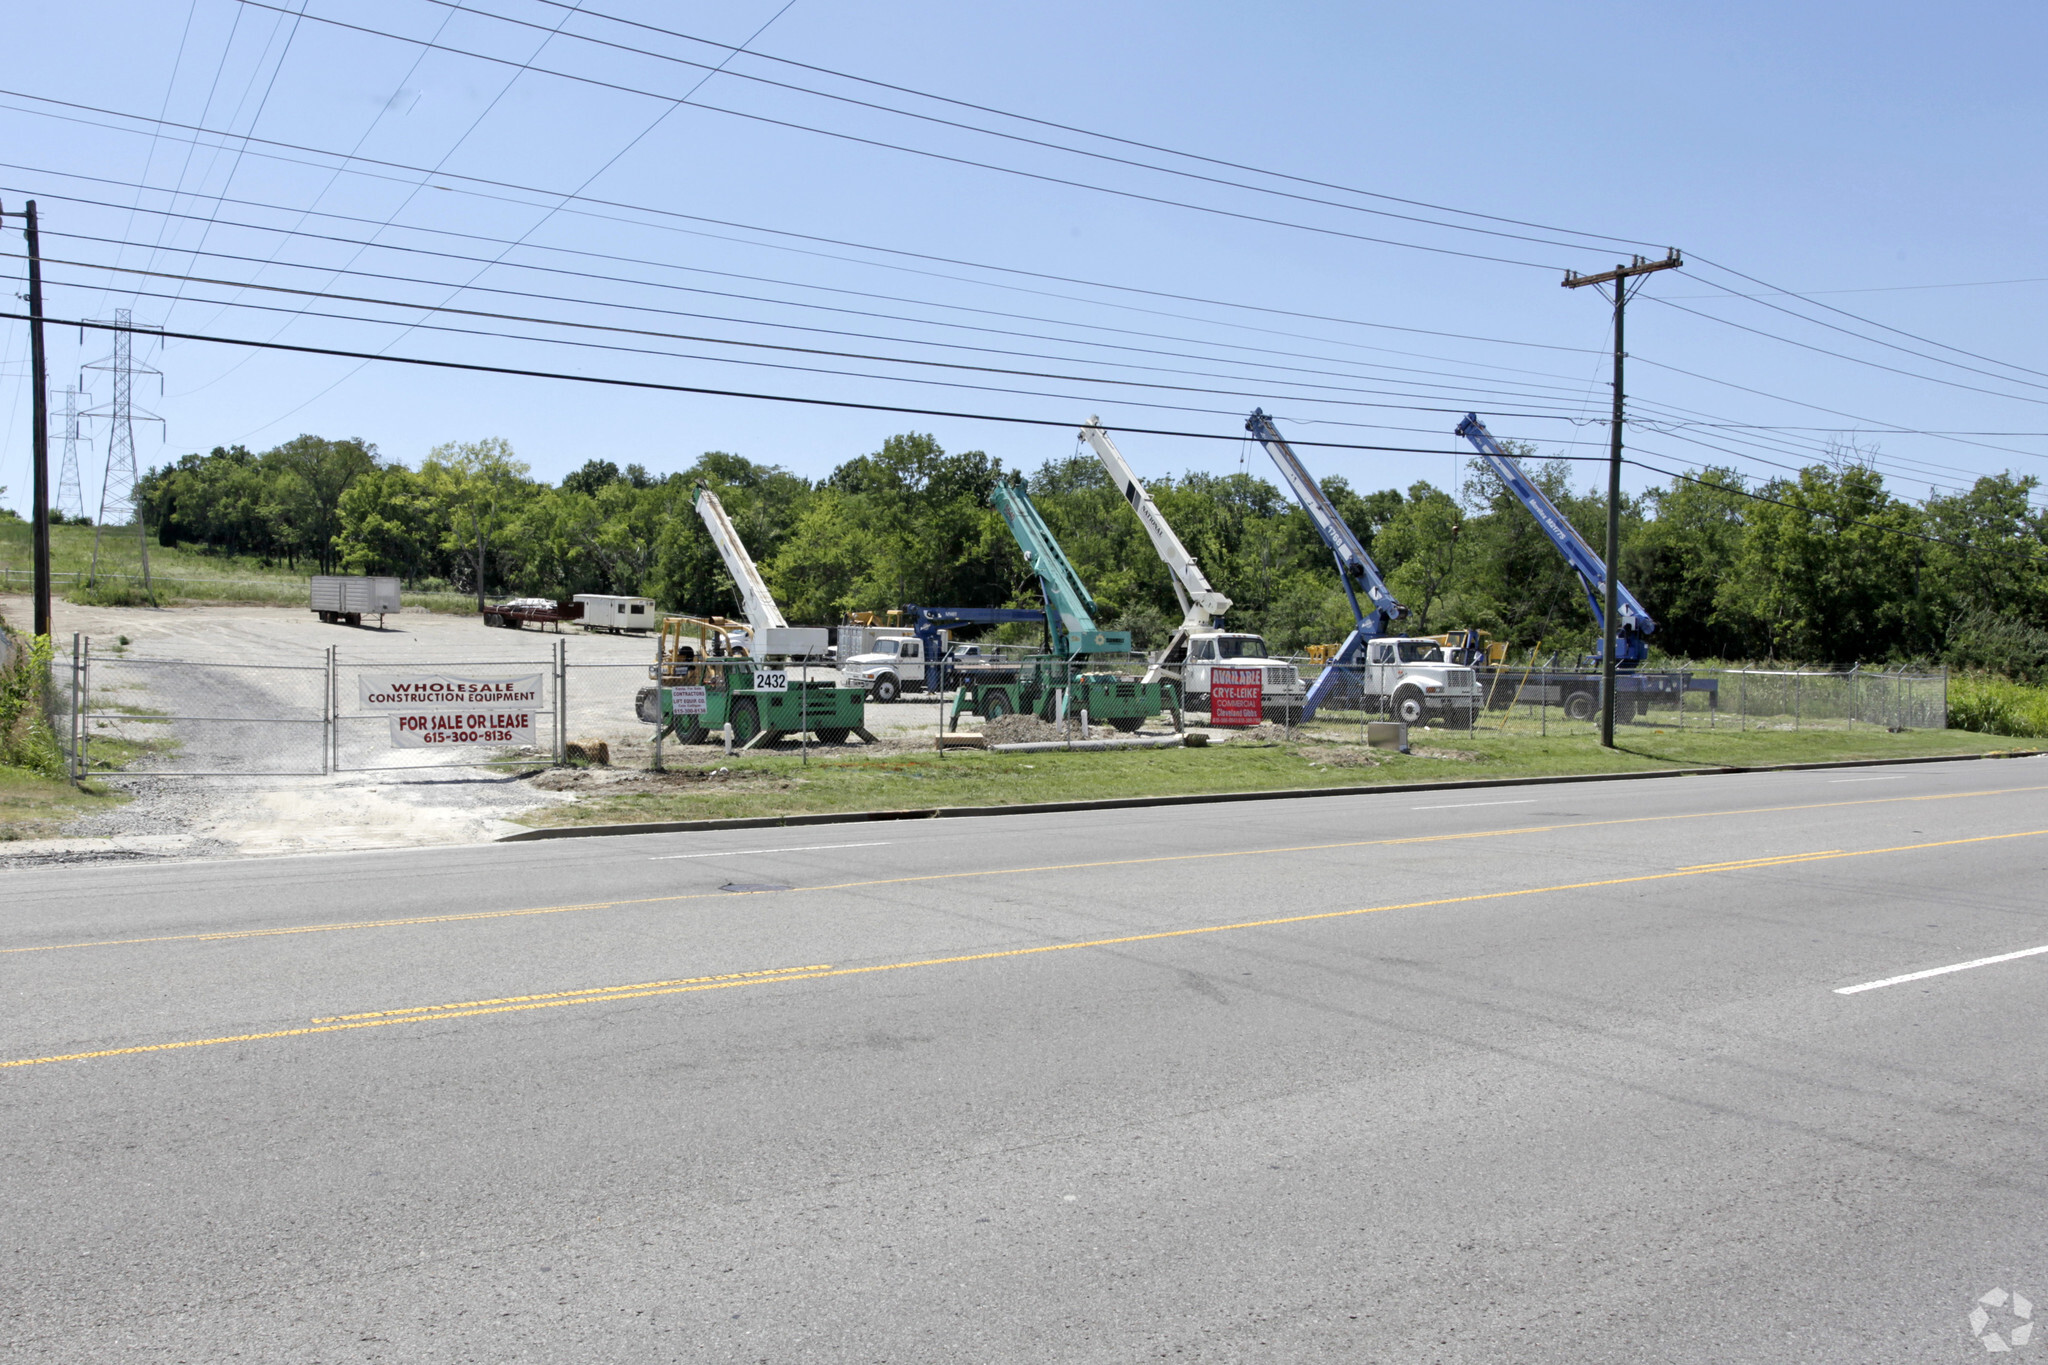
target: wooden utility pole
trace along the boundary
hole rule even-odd
[[[1637,254],[1629,264],[1595,275],[1581,275],[1568,270],[1562,284],[1567,288],[1613,284],[1614,326],[1612,405],[1603,596],[1602,694],[1600,745],[1613,748],[1616,701],[1616,667],[1621,476],[1624,412],[1624,316],[1631,278],[1682,266],[1681,254],[1673,248],[1663,260],[1651,261]]]
[[[44,335],[37,205],[29,200],[19,217],[24,218],[27,260],[32,402],[32,504],[33,634],[48,637],[52,629],[50,540],[50,500],[48,452],[47,363]]]

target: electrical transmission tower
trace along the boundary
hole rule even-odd
[[[84,505],[77,456],[77,446],[80,439],[80,413],[77,406],[79,389],[68,386],[64,392],[65,401],[62,456],[59,482],[53,508],[71,518],[83,518]]]
[[[144,593],[151,594],[144,510],[135,494],[139,479],[133,430],[135,420],[162,422],[162,418],[134,408],[132,398],[133,376],[138,371],[132,356],[132,309],[116,309],[112,355],[85,368],[107,370],[114,376],[111,402],[82,415],[108,418],[107,458],[89,582],[96,582],[102,539],[108,525],[118,517],[123,523],[132,518],[137,534]],[[139,372],[161,377],[161,372],[143,365]]]

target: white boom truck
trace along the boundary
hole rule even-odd
[[[1295,665],[1271,656],[1259,635],[1225,631],[1221,625],[1233,601],[1213,587],[1095,416],[1078,433],[1094,449],[1116,487],[1133,510],[1168,572],[1184,616],[1168,645],[1148,669],[1144,682],[1155,683],[1164,675],[1179,683],[1188,709],[1208,709],[1211,671],[1216,666],[1261,669],[1264,707],[1271,714],[1300,713],[1307,691]]]
[[[792,628],[788,624],[720,500],[709,487],[699,487],[694,505],[734,582],[748,630],[736,643],[754,658],[825,659],[830,633],[824,628]]]
[[[1245,426],[1270,454],[1296,499],[1331,552],[1357,625],[1310,689],[1302,716],[1311,719],[1319,708],[1339,703],[1388,712],[1397,720],[1413,725],[1438,717],[1459,728],[1469,727],[1481,703],[1474,668],[1446,661],[1441,643],[1431,639],[1387,635],[1386,628],[1405,614],[1360,541],[1265,413],[1255,409]],[[1358,601],[1362,591],[1371,609]]]

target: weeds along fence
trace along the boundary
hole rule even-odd
[[[1689,668],[1619,672],[1615,698],[1616,732],[1676,730],[1748,731],[1869,730],[1901,731],[1948,728],[1948,673],[1940,672],[1784,670]],[[1304,665],[1313,695],[1322,700],[1309,724],[1311,731],[1361,726],[1367,721],[1399,719],[1452,732],[1568,737],[1599,732],[1603,682],[1597,670],[1502,667],[1472,669],[1475,703],[1454,701],[1413,688],[1389,690],[1366,669],[1322,670]]]

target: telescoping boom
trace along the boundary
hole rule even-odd
[[[1517,461],[1493,438],[1476,414],[1468,414],[1455,430],[1472,444],[1510,493],[1522,503],[1578,576],[1596,623],[1604,627],[1605,564],[1601,558],[1543,492],[1526,475]],[[1647,656],[1647,637],[1656,631],[1656,622],[1626,586],[1617,582],[1616,667],[1632,668]],[[1596,638],[1596,658],[1603,647],[1603,640]]]
[[[1040,581],[1053,654],[1065,658],[1096,653],[1128,653],[1132,646],[1129,632],[1100,630],[1095,623],[1097,604],[1031,501],[1024,480],[996,484],[990,499],[1005,521],[1026,560]]]
[[[787,623],[717,495],[708,487],[699,485],[694,505],[738,590],[743,616],[756,633],[771,629],[787,629]]]
[[[1359,664],[1366,641],[1388,634],[1393,623],[1405,614],[1360,541],[1263,411],[1255,409],[1245,427],[1264,446],[1332,555],[1354,616],[1355,628],[1308,691],[1303,714],[1308,719],[1338,685],[1345,669]],[[1370,606],[1360,602],[1361,590]]]
[[[1152,665],[1146,675],[1146,682],[1157,681],[1164,669],[1185,660],[1192,631],[1220,628],[1232,604],[1231,599],[1215,590],[1096,417],[1092,417],[1078,434],[1094,449],[1115,484],[1131,507],[1169,573],[1183,613],[1183,620],[1158,663]]]

